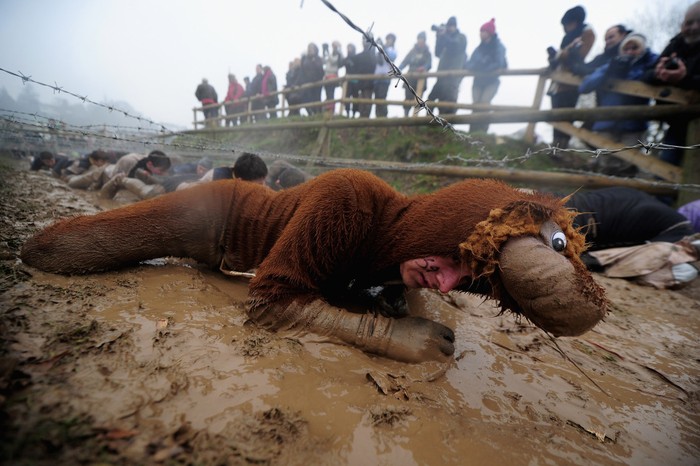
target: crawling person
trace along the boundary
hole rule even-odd
[[[106,212],[61,220],[33,236],[23,246],[21,258],[27,264],[52,273],[81,274],[111,270],[163,256],[187,257],[225,272],[258,269],[249,289],[248,313],[252,320],[269,329],[308,332],[325,335],[373,354],[409,362],[449,359],[455,350],[453,330],[435,321],[410,315],[401,293],[388,283],[399,283],[398,288],[429,288],[444,293],[454,290],[470,292],[498,300],[502,309],[521,315],[555,336],[584,334],[605,316],[607,303],[602,289],[595,283],[579,257],[584,247],[584,238],[572,226],[572,212],[565,208],[561,199],[549,195],[523,193],[495,180],[465,180],[428,195],[406,197],[370,173],[348,169],[328,172],[298,186],[277,192],[250,182],[227,180],[208,183]],[[362,303],[364,312],[349,311],[352,304]],[[368,304],[367,289],[379,290]],[[101,248],[88,247],[100,238]]]

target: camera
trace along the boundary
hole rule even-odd
[[[548,56],[548,57],[551,61],[552,60],[555,58],[556,54],[557,53],[555,48],[551,46],[550,46],[546,49]]]
[[[677,70],[679,67],[679,62],[677,58],[675,57],[671,57],[671,58],[667,60],[664,66],[665,69],[670,70]]]
[[[431,27],[431,31],[435,31],[435,32],[446,29],[446,25],[444,24],[440,24],[442,25],[432,25]]]

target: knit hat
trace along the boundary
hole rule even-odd
[[[586,13],[583,7],[579,5],[570,9],[566,11],[561,20],[561,24],[564,25],[573,22],[582,23],[585,21]]]
[[[637,33],[630,33],[624,38],[620,44],[620,50],[624,50],[626,44],[633,41],[639,43],[642,49],[646,49],[647,45],[647,40],[645,36],[641,34]]]
[[[451,16],[448,20],[446,24],[446,26],[457,26],[457,21],[455,16]]]
[[[489,33],[490,35],[494,35],[496,30],[495,25],[495,18],[492,18],[491,20],[485,23],[481,26],[480,31],[485,31]]]

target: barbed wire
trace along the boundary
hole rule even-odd
[[[401,82],[409,90],[416,100],[417,113],[421,110],[425,110],[427,114],[431,118],[430,123],[435,123],[439,125],[446,131],[450,131],[460,140],[468,143],[473,147],[477,147],[480,154],[490,158],[490,154],[483,142],[473,138],[466,134],[457,130],[451,123],[440,116],[435,114],[423,98],[417,94],[415,90],[396,64],[391,59],[385,51],[382,45],[376,42],[373,36],[369,31],[365,31],[358,26],[347,16],[341,12],[331,3],[327,0],[321,0],[329,9],[341,17],[346,24],[361,34],[366,42],[377,49],[390,68],[389,75],[398,79],[396,86]]]
[[[80,100],[84,103],[88,103],[106,109],[111,112],[115,112],[123,114],[123,116],[145,122],[152,125],[161,127],[160,131],[164,133],[174,133],[162,124],[138,115],[134,115],[127,111],[119,108],[113,105],[109,105],[97,102],[88,98],[87,95],[80,95],[74,92],[67,90],[55,83],[53,85],[34,80],[30,75],[26,75],[20,71],[16,72],[13,72],[0,67],[0,71],[19,78],[21,79],[24,85],[28,82],[51,89],[57,94],[62,93],[76,98]]]

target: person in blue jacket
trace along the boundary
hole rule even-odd
[[[636,96],[605,90],[603,86],[611,79],[628,80],[641,80],[648,68],[654,65],[659,57],[646,46],[647,41],[643,35],[636,33],[630,33],[621,43],[619,56],[598,68],[592,73],[584,78],[579,87],[579,92],[583,94],[598,91],[598,107],[634,105],[649,105],[649,98]],[[605,120],[593,122],[592,130],[613,141],[627,145],[636,145],[642,138],[647,129],[647,121],[641,120]],[[598,170],[608,175],[633,176],[637,173],[637,167],[612,156],[596,159],[598,163]]]

